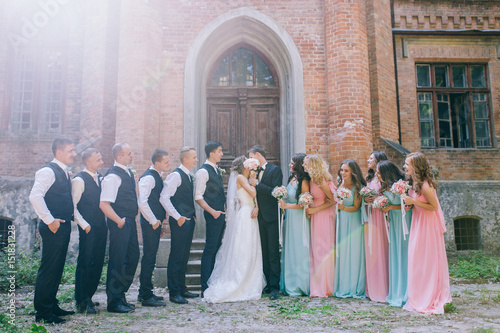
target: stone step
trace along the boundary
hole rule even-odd
[[[192,241],[191,250],[203,250],[205,246],[205,239],[193,239]]]
[[[191,249],[189,257],[189,260],[201,260],[203,252],[203,250],[201,250],[195,249],[197,250]]]
[[[191,260],[189,261],[188,262],[186,274],[197,274],[199,275],[201,271],[201,260]]]
[[[186,274],[186,285],[189,285],[200,286],[200,274]]]

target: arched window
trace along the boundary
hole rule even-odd
[[[11,220],[4,218],[0,218],[0,250],[6,247],[8,243],[8,238],[9,234],[8,233],[9,231],[8,227],[12,225],[12,220]]]
[[[463,250],[478,250],[480,247],[480,219],[476,217],[462,217],[454,219],[455,242],[458,251]]]
[[[211,86],[220,87],[228,86],[237,87],[260,87],[275,86],[275,79],[271,69],[262,58],[257,51],[244,47],[240,47],[229,50],[220,62],[213,75],[210,84]]]

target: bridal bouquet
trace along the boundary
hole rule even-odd
[[[336,191],[335,194],[335,198],[336,196],[337,200],[341,202],[346,199],[350,197],[351,195],[351,191],[343,187],[339,187]]]
[[[252,171],[257,171],[257,170],[260,165],[259,161],[258,160],[253,158],[248,158],[250,159],[246,159],[243,164],[245,168],[249,168],[251,172]]]
[[[411,188],[411,187],[407,181],[401,180],[399,180],[393,184],[390,190],[391,192],[396,194],[400,196],[401,206],[402,220],[402,224],[404,240],[406,240],[406,235],[409,234],[408,228],[406,224],[406,220],[405,218],[406,212],[404,208],[404,199],[407,193]]]
[[[379,196],[374,200],[372,204],[374,208],[381,209],[382,209],[388,206],[389,204],[389,200],[386,196],[382,195],[380,196]]]
[[[310,192],[304,192],[306,193],[302,193],[299,197],[298,203],[299,205],[304,207],[305,208],[309,207],[313,202],[313,198]]]
[[[274,188],[271,194],[272,194],[272,196],[279,200],[283,199],[284,197],[288,195],[287,191],[285,186],[279,186]]]
[[[405,195],[411,188],[411,187],[408,182],[403,180],[399,180],[393,184],[390,190],[393,193],[400,195]]]
[[[359,192],[360,195],[364,197],[368,196],[377,195],[377,191],[373,188],[368,186],[364,186]]]

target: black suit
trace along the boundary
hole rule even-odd
[[[267,288],[278,291],[280,287],[280,268],[279,245],[279,229],[278,200],[271,195],[274,188],[282,185],[283,174],[281,170],[278,166],[267,163],[261,179],[256,187],[257,195],[257,201],[259,209],[258,218],[261,241],[264,273],[266,277],[267,284]]]

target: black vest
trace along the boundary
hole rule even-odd
[[[73,214],[74,210],[71,192],[71,182],[66,173],[58,164],[51,162],[46,167],[52,169],[55,175],[55,181],[46,193],[44,199],[47,207],[54,218],[64,220],[67,222],[73,220]]]
[[[138,212],[138,205],[137,200],[135,179],[130,171],[126,171],[120,167],[116,166],[112,166],[108,171],[106,175],[110,174],[114,174],[118,175],[121,179],[121,184],[118,190],[117,196],[114,203],[109,203],[117,215],[121,218],[126,217],[131,218],[135,218]]]
[[[80,177],[84,182],[84,190],[81,196],[80,200],[77,205],[77,209],[84,219],[92,226],[105,226],[105,215],[99,207],[100,201],[101,187],[96,184],[92,176],[86,171],[79,172],[75,177]],[[98,178],[99,185],[102,184]]]
[[[200,167],[208,172],[209,178],[206,184],[206,188],[203,197],[209,206],[215,210],[224,211],[225,199],[224,189],[223,185],[223,181],[221,175],[217,173],[211,165],[207,164],[204,164]]]
[[[194,190],[193,182],[189,179],[190,177],[183,171],[179,167],[173,171],[178,173],[181,177],[181,184],[177,189],[175,194],[171,197],[171,201],[174,207],[180,215],[187,218],[191,218],[195,215],[194,200],[193,190]]]
[[[148,204],[151,209],[157,220],[162,221],[166,218],[166,212],[160,202],[160,195],[162,191],[163,187],[163,181],[159,174],[156,170],[147,169],[141,177],[142,178],[149,175],[154,177],[155,183],[155,187],[152,189],[148,199]],[[140,215],[144,218],[142,214]]]

